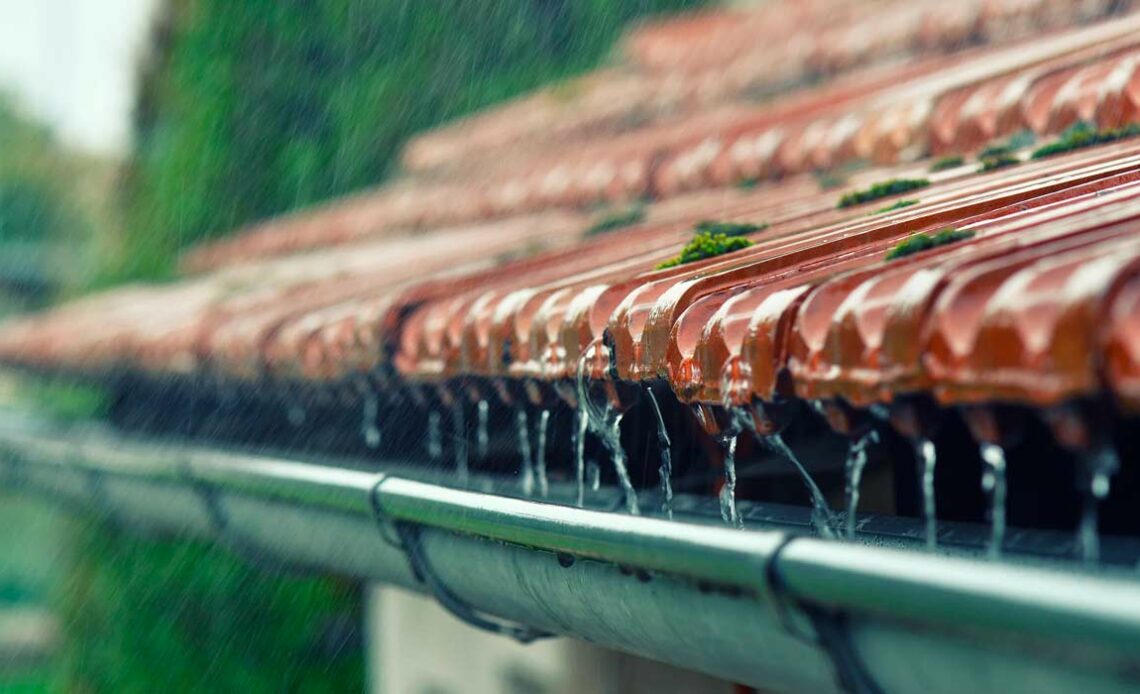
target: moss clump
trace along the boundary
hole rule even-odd
[[[874,214],[881,214],[912,206],[918,204],[919,200],[915,199],[904,199],[876,210]]]
[[[1020,164],[1021,160],[1015,155],[1006,153],[982,158],[977,172],[984,173],[1003,168]]]
[[[684,246],[678,256],[658,264],[657,269],[665,269],[714,257],[746,248],[753,245],[752,241],[742,236],[730,236],[723,233],[713,234],[698,231],[694,238]]]
[[[744,190],[750,190],[755,188],[759,182],[759,177],[755,176],[749,176],[737,180],[735,184],[737,188]]]
[[[585,235],[590,236],[604,233],[639,223],[645,219],[646,214],[643,206],[638,205],[621,210],[613,211],[601,217],[591,226],[586,230]]]
[[[769,227],[767,223],[758,225],[748,223],[726,222],[722,222],[707,220],[702,220],[696,224],[694,230],[696,234],[717,235],[723,235],[731,237],[742,236],[763,230]]]
[[[884,182],[875,184],[865,190],[851,192],[841,197],[837,206],[840,209],[846,208],[883,198],[908,192],[928,186],[930,182],[926,179],[894,179]]]
[[[986,146],[977,154],[979,161],[983,160],[998,157],[1010,156],[1014,151],[1009,145],[1002,143],[995,143]]]
[[[963,157],[959,155],[952,155],[950,156],[945,156],[935,161],[930,167],[929,172],[938,172],[955,168],[963,165],[965,161]]]
[[[922,233],[916,234],[900,242],[886,254],[886,259],[889,261],[933,248],[968,239],[974,237],[974,232],[970,231],[948,228],[940,231],[933,235]]]
[[[1033,151],[1032,159],[1040,159],[1076,150],[1129,138],[1140,135],[1140,123],[1134,123],[1118,128],[1095,129],[1093,125],[1083,122],[1078,122],[1062,133],[1058,140],[1043,146]]]

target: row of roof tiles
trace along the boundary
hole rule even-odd
[[[969,165],[935,175],[915,205],[872,215],[867,205],[836,209],[837,195],[802,177],[754,190],[679,198],[650,222],[581,240],[585,218],[559,213],[463,228],[238,268],[164,287],[128,287],[8,325],[0,334],[0,359],[13,364],[93,374],[129,370],[162,376],[195,376],[206,381],[362,383],[442,398],[575,399],[578,370],[597,383],[666,380],[681,400],[705,407],[775,401],[790,395],[863,407],[923,392],[950,406],[1013,402],[1051,408],[1110,389],[1125,407],[1140,408],[1140,353],[1136,307],[1140,297],[1140,141],[1124,141],[984,174]],[[672,268],[657,269],[691,233],[694,220],[707,217],[768,222],[745,250]],[[973,234],[972,238],[888,262],[886,251],[909,236],[950,226]],[[861,173],[860,186],[878,176],[916,176],[920,168]],[[540,240],[552,247],[511,261],[503,258]]]
[[[1133,122],[1140,114],[1140,17],[1124,17],[1005,48],[930,58],[901,66],[870,69],[764,106],[731,105],[611,136],[600,136],[572,147],[558,146],[518,157],[504,156],[462,184],[446,181],[398,184],[324,210],[311,211],[248,229],[227,240],[197,249],[187,257],[188,268],[202,270],[422,227],[500,217],[554,208],[574,209],[646,199],[665,199],[688,191],[835,168],[857,161],[898,162],[921,155],[972,152],[1000,137],[1026,130],[1042,135],[1058,133],[1080,119],[1109,126]]]
[[[623,44],[624,65],[557,88],[540,92],[413,139],[405,151],[404,164],[410,171],[461,170],[473,162],[484,165],[507,149],[534,151],[545,143],[590,140],[732,102],[746,102],[827,76],[898,58],[946,53],[983,43],[998,44],[1095,18],[1120,7],[1111,3],[1028,0],[969,0],[955,3],[887,0],[859,3],[828,0],[789,3],[756,3],[648,24],[632,31]]]

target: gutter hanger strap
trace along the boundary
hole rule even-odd
[[[433,570],[422,545],[422,528],[420,524],[394,521],[386,517],[380,502],[379,486],[387,476],[381,475],[372,492],[372,507],[379,530],[385,541],[396,545],[404,554],[416,579],[423,584],[442,607],[458,619],[477,629],[510,637],[525,645],[540,639],[553,637],[555,634],[523,625],[497,620],[481,613],[453,593]]]

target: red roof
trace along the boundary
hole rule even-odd
[[[243,381],[333,383],[370,378],[375,387],[429,391],[447,398],[568,399],[579,368],[595,379],[666,380],[682,401],[707,406],[769,401],[782,395],[864,407],[920,392],[955,406],[1009,401],[1047,408],[1110,389],[1125,407],[1140,409],[1140,352],[1137,348],[1140,246],[1132,230],[1140,211],[1140,137],[983,173],[975,161],[930,175],[931,158],[946,153],[968,154],[1026,128],[1045,140],[1082,119],[1112,128],[1134,122],[1140,109],[1140,16],[1119,17],[1065,30],[1091,8],[1088,2],[875,3],[874,10],[823,0],[708,13],[639,27],[624,42],[625,65],[582,78],[565,96],[551,89],[417,139],[407,150],[412,177],[369,193],[262,224],[188,254],[187,267],[202,273],[172,285],[126,287],[6,324],[0,332],[0,359],[11,364],[92,375],[112,372]],[[701,219],[764,223],[745,250],[667,269],[656,267],[679,251]],[[895,178],[930,180],[908,207],[874,213],[897,198],[840,209],[841,194]],[[950,227],[971,237],[889,262],[886,253],[905,239]],[[602,202],[612,211],[643,205],[645,217],[625,228],[591,236],[586,230],[607,212],[588,209]],[[756,104],[741,96],[763,77],[765,90],[788,93]],[[840,188],[823,189],[812,173],[823,168],[845,177]],[[949,53],[965,36],[987,44]],[[835,75],[810,86],[796,82],[821,73]],[[1026,42],[1008,38],[1047,30]],[[726,83],[705,89],[714,74]]]

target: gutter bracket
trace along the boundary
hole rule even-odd
[[[476,610],[452,592],[433,570],[422,545],[422,526],[414,523],[394,521],[386,516],[380,502],[380,486],[385,479],[381,478],[373,489],[372,504],[377,524],[384,539],[398,547],[403,553],[416,579],[426,587],[437,603],[456,618],[471,626],[484,631],[509,637],[525,645],[540,639],[550,638],[557,635],[546,631],[523,625],[500,620]]]
[[[884,690],[876,683],[863,663],[852,642],[848,617],[845,613],[829,611],[805,603],[787,590],[779,571],[780,556],[786,547],[797,540],[797,536],[788,536],[775,550],[767,565],[765,578],[774,610],[780,622],[792,637],[816,646],[823,650],[831,661],[834,668],[838,684],[843,690],[855,694],[883,694]],[[793,609],[802,612],[807,618],[813,633],[806,632],[793,616]]]

